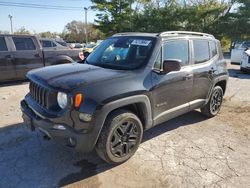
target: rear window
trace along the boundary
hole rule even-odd
[[[84,47],[88,48],[92,48],[95,47],[95,44],[88,44]]]
[[[8,51],[4,37],[0,37],[0,51]]]
[[[13,37],[14,45],[15,43],[16,50],[34,50],[36,49],[34,43],[32,39],[27,37]]]
[[[203,63],[209,60],[210,59],[209,50],[210,52],[209,48],[208,41],[204,40],[195,40],[193,41],[194,51],[194,60],[195,64]]]
[[[245,41],[243,44],[243,48],[249,48],[250,46],[250,41]]]
[[[52,47],[52,45],[51,41],[43,40],[40,41],[42,45],[42,47]]]

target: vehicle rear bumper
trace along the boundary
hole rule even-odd
[[[21,107],[23,120],[27,127],[33,131],[37,128],[47,136],[66,146],[73,147],[78,150],[81,151],[85,152],[89,152],[94,149],[95,143],[92,139],[88,139],[92,136],[91,133],[81,133],[77,131],[72,127],[66,124],[59,124],[52,121],[48,119],[44,119],[38,116],[29,106],[24,99],[22,102],[21,100]],[[54,127],[60,125],[61,129]]]

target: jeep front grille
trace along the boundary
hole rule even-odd
[[[58,108],[56,96],[57,96],[57,93],[50,90],[46,88],[31,81],[30,82],[30,94],[33,99],[41,106],[44,108],[48,109],[55,110]]]

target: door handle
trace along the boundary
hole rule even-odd
[[[194,75],[193,74],[189,74],[185,76],[184,79],[184,80],[188,80],[192,79]]]

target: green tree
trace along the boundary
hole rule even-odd
[[[39,33],[40,37],[45,38],[57,38],[55,37],[60,36],[60,34],[56,32],[45,31],[47,32],[43,32]]]
[[[103,38],[103,33],[101,32],[97,29],[93,27],[93,24],[87,24],[87,27],[84,22],[74,20],[66,25],[63,32],[61,36],[63,38],[68,42],[79,42],[81,43],[86,42],[86,33],[88,36],[88,40],[91,41],[95,41]],[[87,30],[87,34],[86,32]]]
[[[248,0],[235,0],[231,2],[231,7],[230,12],[229,10],[227,14],[221,21],[221,27],[219,28],[219,32],[222,33],[223,33],[228,36],[234,40],[249,39],[250,37],[250,1]],[[233,11],[232,7],[236,7]]]
[[[98,11],[100,13],[96,14],[97,18],[95,21],[97,23],[96,28],[97,28],[101,31],[107,36],[109,36],[115,33],[123,32],[132,30],[131,29],[132,9],[132,0],[109,0],[111,1],[105,0],[92,0],[93,4],[94,4],[93,9]]]

